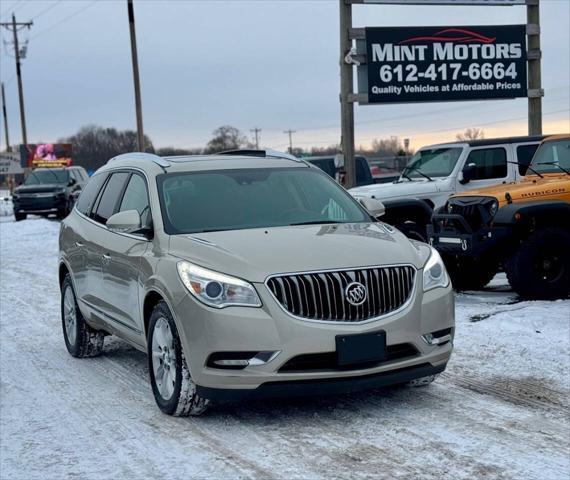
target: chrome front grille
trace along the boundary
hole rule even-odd
[[[411,266],[390,266],[348,270],[313,272],[272,276],[265,282],[272,294],[285,310],[295,316],[311,320],[324,321],[358,322],[382,316],[398,310],[407,303],[413,291],[416,269]],[[355,282],[362,284],[366,291],[366,298],[362,304],[355,306],[348,301],[346,291],[348,286]]]

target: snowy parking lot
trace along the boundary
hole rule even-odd
[[[326,478],[485,478],[563,479],[570,477],[570,300],[550,302],[519,302],[500,273],[485,291],[457,295],[457,331],[455,350],[446,372],[430,388],[401,388],[330,397],[252,402],[217,406],[200,418],[170,418],[156,408],[148,380],[146,356],[116,339],[107,337],[104,355],[93,359],[73,359],[66,351],[61,332],[57,270],[57,243],[59,222],[37,218],[17,223],[9,216],[0,217],[1,266],[0,329],[0,479],[31,479]]]

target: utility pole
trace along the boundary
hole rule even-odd
[[[255,144],[257,151],[259,148],[259,134],[261,131],[261,129],[257,127],[255,127],[249,131],[253,133],[254,133],[255,139]]]
[[[145,147],[143,125],[141,95],[139,73],[137,48],[136,39],[135,25],[133,1],[131,0],[127,0],[128,6],[128,17],[130,32],[131,51],[132,59],[134,85],[137,128],[138,148],[140,152],[145,152]]]
[[[9,138],[7,111],[6,105],[5,94],[4,82],[2,82],[1,85],[1,92],[2,106],[4,125],[5,140],[6,146],[6,150],[11,153],[11,148]]]
[[[297,132],[295,131],[290,129],[285,131],[282,133],[288,134],[289,138],[289,153],[292,154],[294,154],[293,153],[292,134]]]
[[[542,100],[543,92],[541,86],[541,67],[540,22],[540,9],[539,0],[532,0],[527,2],[527,24],[528,46],[529,55],[528,62],[528,131],[529,135],[542,135]]]
[[[352,4],[345,0],[339,0],[340,28],[340,92],[341,114],[341,149],[344,160],[344,165],[346,173],[345,180],[345,187],[350,188],[356,186],[356,171],[354,155],[354,105],[350,96],[353,92],[353,66],[345,61],[346,55],[350,52],[352,45],[352,41],[349,36],[349,32],[352,27]]]
[[[12,23],[0,23],[0,26],[4,27],[13,32],[13,40],[15,55],[17,79],[18,84],[20,115],[22,138],[23,144],[27,145],[27,136],[25,112],[23,90],[20,59],[20,52],[18,38],[18,29],[26,27],[30,29],[34,22],[16,22],[15,14],[12,14]]]

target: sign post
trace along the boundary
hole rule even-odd
[[[346,172],[346,187],[355,186],[354,135],[354,102],[361,104],[455,101],[528,97],[528,123],[529,135],[542,134],[542,111],[541,64],[539,12],[539,0],[340,0],[341,106],[341,144]],[[443,5],[498,6],[527,5],[527,25],[410,27],[352,28],[352,8],[353,4]],[[353,93],[353,68],[356,64],[358,73],[358,93]],[[355,39],[357,48],[352,47]]]

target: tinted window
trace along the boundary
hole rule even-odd
[[[27,177],[25,181],[25,185],[48,184],[67,184],[69,178],[68,171],[60,169],[51,169],[47,168],[40,170],[35,170]]]
[[[119,210],[119,211],[136,210],[141,216],[141,223],[144,227],[150,224],[150,213],[148,193],[145,181],[141,175],[133,174],[130,179],[125,191]]]
[[[475,170],[473,180],[500,178],[507,177],[507,167],[506,150],[503,148],[492,148],[490,149],[485,149],[473,150],[469,155],[466,164],[475,164]]]
[[[359,206],[356,201],[324,173],[308,168],[260,168],[256,169],[230,170],[207,172],[165,174],[158,177],[158,183],[163,217],[167,233],[172,234],[309,224],[351,223],[368,222],[372,219]]]
[[[121,196],[125,183],[129,175],[127,172],[119,172],[111,175],[104,188],[100,196],[93,219],[100,223],[106,223],[109,217],[116,213],[117,209],[117,205]]]
[[[99,174],[92,177],[82,191],[78,200],[77,204],[77,208],[82,214],[88,215],[93,205],[99,191],[107,176],[106,174]]]
[[[533,145],[524,145],[518,146],[516,150],[517,156],[518,168],[520,175],[526,175],[527,168],[530,164],[533,157],[538,147],[538,143]]]

